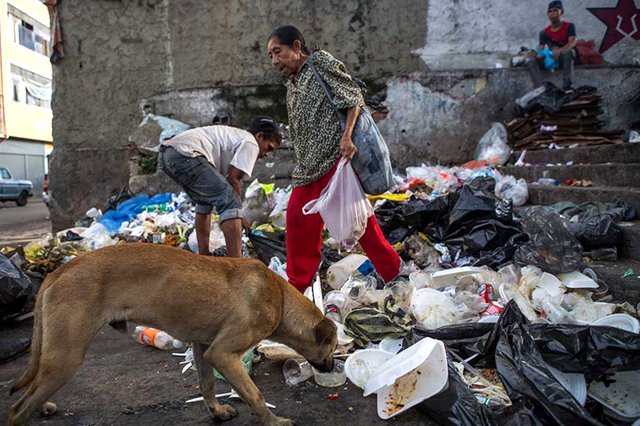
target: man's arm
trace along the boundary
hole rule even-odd
[[[575,27],[575,24],[572,23],[569,28],[569,35],[567,44],[555,50],[554,55],[553,54],[554,59],[557,59],[562,52],[571,49],[575,48],[577,44],[577,39]]]
[[[241,198],[242,200],[242,186],[241,182],[245,175],[245,173],[239,169],[235,167],[230,165],[228,169],[227,177],[226,178],[228,182]]]

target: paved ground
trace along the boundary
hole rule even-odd
[[[34,416],[33,424],[49,426],[68,425],[175,425],[179,424],[200,425],[213,424],[203,403],[184,404],[186,400],[199,396],[195,371],[181,375],[180,358],[152,348],[141,346],[127,336],[106,326],[96,338],[76,376],[51,399],[58,404],[59,412],[47,420]],[[383,421],[377,417],[375,395],[364,399],[360,389],[349,383],[336,389],[322,388],[311,380],[291,389],[285,383],[281,372],[282,362],[264,361],[256,364],[253,378],[269,403],[276,405],[275,414],[295,419],[297,425],[374,425],[378,424],[413,425],[436,425],[415,408],[389,421]],[[13,381],[24,371],[28,360],[27,355],[0,366],[0,424],[4,424],[10,406],[19,396],[6,397]],[[238,400],[232,400],[231,404],[239,410],[240,415],[224,425],[255,425],[260,424],[250,414],[246,405]],[[17,325],[0,327],[0,334],[3,338],[31,336],[31,319]],[[337,391],[340,395],[338,399],[330,400],[326,396]],[[219,393],[228,391],[228,387],[223,383],[216,389]]]
[[[19,207],[13,202],[0,202],[0,246],[22,243],[37,239],[51,231],[51,225],[48,209],[41,199],[35,198],[30,198],[27,205],[23,207]]]

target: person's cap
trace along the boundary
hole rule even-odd
[[[271,117],[267,116],[258,116],[252,119],[249,129],[247,130],[253,134],[260,132],[268,132],[270,133],[276,132],[280,133],[278,127],[275,122]]]
[[[562,1],[558,0],[553,0],[555,1],[551,1],[548,6],[548,11],[552,9],[557,9],[564,10],[563,8]]]

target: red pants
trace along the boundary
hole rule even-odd
[[[337,162],[328,173],[319,179],[305,186],[295,187],[292,191],[287,209],[286,222],[287,274],[292,285],[302,292],[310,285],[321,261],[322,233],[324,223],[320,214],[303,215],[302,209],[305,204],[318,197],[333,175],[337,166]],[[399,274],[400,264],[400,257],[385,238],[373,214],[368,220],[366,230],[359,242],[377,271],[386,282],[393,279]]]

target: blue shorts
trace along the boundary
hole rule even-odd
[[[158,163],[165,173],[181,186],[191,199],[196,202],[196,213],[210,214],[214,207],[220,216],[220,222],[231,219],[242,218],[242,203],[240,197],[233,189],[224,176],[210,163],[203,156],[189,157],[182,155],[170,146],[161,146]]]

